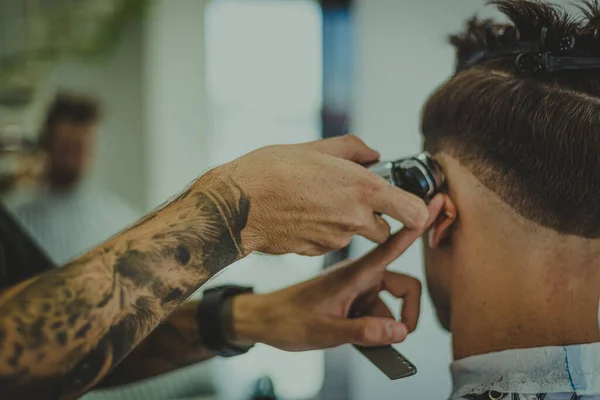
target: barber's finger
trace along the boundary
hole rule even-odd
[[[370,316],[353,319],[336,318],[330,321],[329,328],[335,335],[338,339],[337,345],[345,343],[350,343],[362,346],[376,346],[392,344],[402,342],[406,337],[408,333],[408,329],[403,323],[396,321],[392,318],[371,317]]]
[[[309,143],[310,147],[321,152],[340,158],[362,164],[368,164],[379,160],[380,154],[366,145],[361,139],[353,135],[345,135],[340,137],[316,141]]]
[[[399,221],[406,227],[419,229],[424,227],[428,219],[429,215],[428,208],[424,201],[415,195],[401,189],[390,184],[386,184],[378,191],[377,191],[371,199],[370,204],[375,212],[387,215]]]
[[[430,202],[429,209],[429,217],[422,229],[403,229],[399,232],[390,236],[388,240],[364,256],[360,260],[360,264],[369,268],[376,267],[385,268],[400,256],[417,240],[427,227],[432,224],[439,212],[443,204],[443,198],[436,197]]]
[[[396,297],[402,299],[401,321],[407,326],[409,332],[413,332],[416,328],[418,322],[420,311],[420,301],[422,289],[421,284],[417,279],[409,276],[389,271],[384,272],[383,288]]]
[[[356,232],[360,235],[363,236],[372,241],[378,243],[383,243],[389,238],[390,234],[390,227],[388,223],[380,216],[372,213],[372,218],[362,231]]]

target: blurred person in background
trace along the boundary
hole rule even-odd
[[[63,92],[58,94],[48,111],[39,139],[39,145],[42,151],[46,153],[47,161],[45,174],[33,199],[15,207],[13,211],[17,218],[37,241],[55,263],[61,264],[100,243],[137,219],[141,214],[135,211],[119,197],[85,181],[90,168],[93,162],[100,118],[100,106],[97,100],[82,95]]]

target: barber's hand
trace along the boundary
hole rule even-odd
[[[401,222],[407,227],[422,228],[428,217],[427,207],[421,199],[396,187],[369,171],[363,166],[378,160],[379,154],[368,147],[356,136],[348,135],[343,137],[295,145],[284,145],[264,147],[222,166],[217,169],[227,175],[238,185],[250,202],[250,210],[246,226],[242,233],[242,241],[245,249],[260,251],[271,254],[294,253],[306,255],[317,255],[345,247],[353,235],[360,235],[381,244],[390,236],[390,227],[379,214],[386,214]]]
[[[367,346],[384,345],[403,341],[408,333],[415,329],[419,318],[421,285],[415,278],[385,270],[387,266],[402,254],[423,232],[425,228],[415,229],[406,228],[392,236],[383,244],[359,260],[345,262],[319,277],[273,293],[261,295],[241,295],[235,298],[233,303],[234,331],[231,338],[240,344],[260,342],[288,351],[299,351],[332,347],[347,343]],[[382,289],[403,300],[400,322],[394,320],[391,313],[378,296]],[[430,203],[431,219],[425,222],[428,227],[442,207],[443,199],[438,196]],[[347,317],[353,310],[364,316],[351,319]]]

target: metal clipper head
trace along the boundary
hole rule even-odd
[[[388,181],[393,185],[414,194],[427,201],[431,199],[440,189],[444,183],[444,177],[440,167],[428,152],[422,152],[416,156],[405,158],[395,161],[382,161],[370,167],[370,170]]]

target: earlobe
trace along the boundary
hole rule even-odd
[[[438,247],[443,240],[449,237],[453,223],[455,222],[457,215],[457,211],[453,202],[448,195],[444,195],[444,204],[443,209],[434,223],[429,232],[429,245],[432,249]]]

